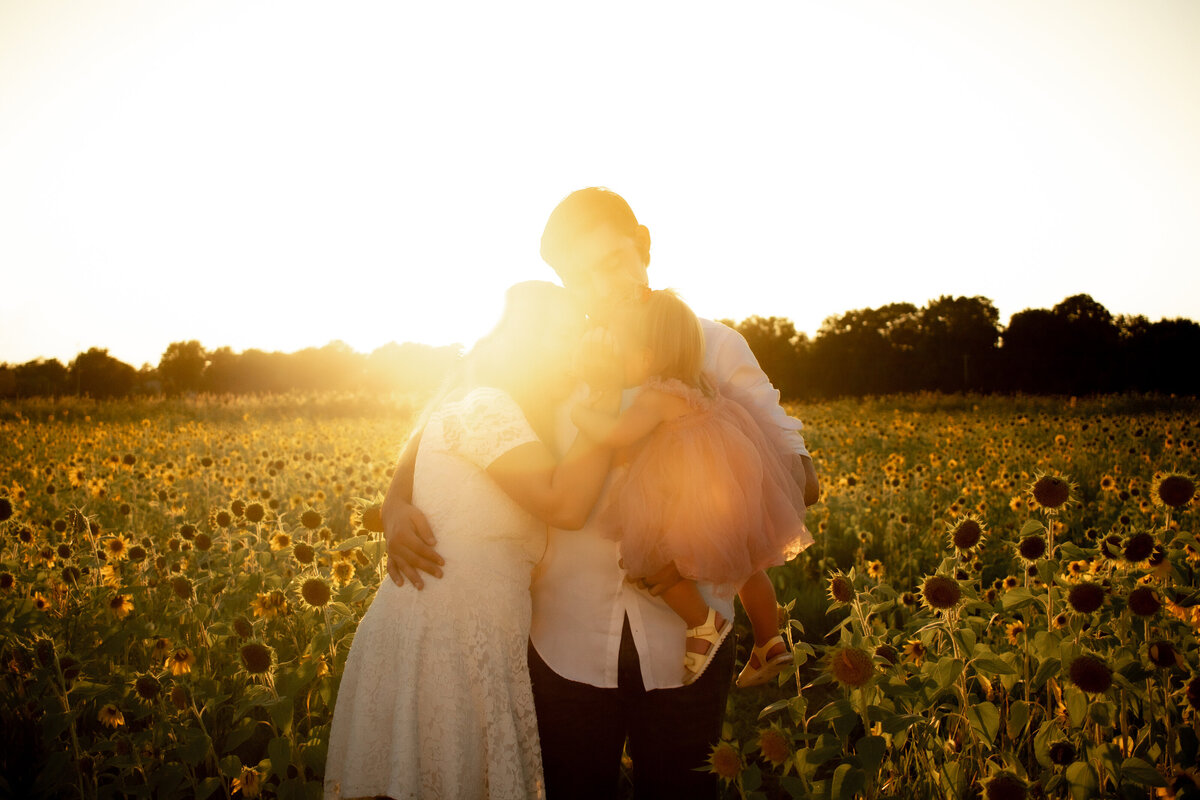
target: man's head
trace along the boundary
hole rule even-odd
[[[607,317],[612,308],[634,297],[639,289],[647,285],[646,269],[649,262],[650,235],[647,228],[639,224],[625,199],[606,189],[593,187],[574,192],[559,203],[548,219],[541,242],[541,257],[557,272],[565,288],[580,296],[592,316]]]

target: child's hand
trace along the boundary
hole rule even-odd
[[[650,576],[636,577],[627,574],[625,580],[638,588],[648,592],[652,596],[658,596],[681,581],[682,577],[679,573],[674,562],[669,562],[666,566]],[[621,559],[620,566],[624,570],[624,563]]]
[[[624,381],[624,371],[617,340],[608,329],[599,326],[593,328],[586,333],[575,352],[573,372],[595,390],[619,389]]]

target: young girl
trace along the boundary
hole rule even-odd
[[[801,490],[792,479],[780,443],[773,441],[743,406],[717,393],[702,374],[705,341],[698,318],[671,290],[651,291],[617,320],[613,330],[625,361],[625,384],[643,388],[628,409],[615,420],[582,404],[572,411],[573,422],[588,436],[611,447],[626,448],[623,467],[614,472],[608,503],[600,513],[619,542],[626,572],[644,578],[673,563],[683,579],[660,595],[688,626],[683,681],[690,684],[704,671],[733,625],[708,605],[694,583],[698,580],[720,586],[735,586],[754,629],[755,647],[736,683],[742,687],[762,684],[787,667],[792,658],[778,632],[776,596],[764,567],[781,564],[812,542],[803,522],[805,511]]]

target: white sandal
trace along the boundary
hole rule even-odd
[[[733,628],[733,621],[726,619],[719,630],[716,625],[716,611],[710,607],[706,621],[695,627],[686,630],[686,638],[696,638],[709,642],[710,646],[704,654],[689,651],[685,651],[683,685],[688,685],[696,681],[709,666],[723,642]]]
[[[773,678],[790,666],[793,661],[793,655],[787,648],[782,636],[777,635],[761,646],[754,646],[745,666],[736,680],[736,685],[740,688],[747,688],[761,685]],[[768,658],[768,652],[778,645],[784,645],[784,651],[773,657]],[[756,657],[760,666],[756,667],[751,665]]]

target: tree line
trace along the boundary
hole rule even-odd
[[[787,318],[754,316],[739,323],[723,320],[743,334],[765,371],[787,399],[874,395],[919,391],[1074,395],[1125,392],[1200,395],[1200,375],[1193,365],[1200,346],[1200,323],[1186,319],[1163,319],[1153,323],[1143,316],[1115,316],[1087,294],[1068,297],[1051,309],[1028,309],[1013,315],[1007,327],[1000,327],[997,309],[987,297],[940,296],[921,307],[906,302],[850,311],[826,319],[812,339],[797,331]]]
[[[1115,316],[1085,293],[1069,297],[1050,309],[1028,309],[1015,314],[1004,328],[989,298],[940,296],[921,307],[906,302],[850,311],[827,318],[813,338],[798,332],[788,318],[753,316],[738,323],[722,320],[742,333],[762,366],[786,399],[798,400],[922,391],[1083,395],[1122,392],[1200,395],[1200,374],[1193,365],[1200,350],[1200,323],[1186,319],[1149,320],[1143,316]],[[156,366],[146,364],[139,370],[109,355],[106,349],[91,348],[65,365],[55,359],[40,359],[17,365],[0,364],[0,397],[84,395],[99,399],[139,394],[220,393],[259,394],[328,389],[425,392],[432,390],[460,356],[460,347],[391,342],[364,356],[340,341],[288,354],[251,349],[237,354],[226,346],[209,352],[197,340],[170,344]]]
[[[458,345],[437,347],[414,343],[389,343],[364,356],[340,341],[291,353],[269,352],[253,349],[236,354],[229,346],[208,351],[196,340],[169,344],[156,366],[145,364],[140,370],[109,355],[107,349],[91,348],[65,365],[56,359],[39,359],[14,366],[0,364],[0,396],[17,397],[81,395],[105,399],[136,395],[204,393],[225,394],[270,394],[298,391],[338,390],[383,392],[402,391],[428,392],[433,390],[461,354]]]

